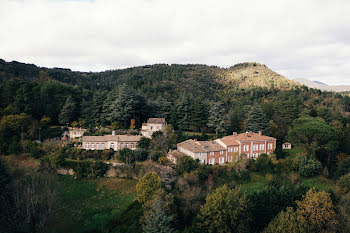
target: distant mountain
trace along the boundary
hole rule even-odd
[[[350,90],[350,85],[328,85],[322,82],[318,81],[312,81],[303,78],[299,78],[292,80],[308,87],[318,89],[327,91],[340,92],[349,92]]]

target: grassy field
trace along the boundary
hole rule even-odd
[[[75,180],[70,176],[63,176],[59,178],[59,196],[61,208],[59,210],[59,218],[62,222],[62,224],[55,224],[61,227],[55,231],[60,232],[72,232],[76,233],[83,232],[107,232],[110,222],[122,213],[135,198],[135,189],[136,181],[128,179],[112,178],[107,179],[103,178],[92,180]]]

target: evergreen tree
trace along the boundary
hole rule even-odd
[[[192,112],[191,122],[191,126],[197,130],[197,131],[201,131],[206,125],[207,124],[208,112],[206,106],[200,98],[196,98],[194,101]]]
[[[210,128],[214,129],[216,134],[220,133],[224,133],[226,131],[225,127],[226,119],[226,114],[225,109],[222,103],[220,102],[213,102],[210,107],[209,113],[208,124],[207,124]]]
[[[145,212],[144,217],[144,221],[142,227],[143,232],[146,233],[170,233],[175,232],[175,230],[172,226],[172,222],[173,220],[172,216],[167,216],[167,215],[163,207],[163,202],[161,198],[159,198],[152,204],[151,209]]]
[[[259,105],[254,105],[248,113],[247,119],[246,122],[246,131],[256,132],[256,133],[260,131],[265,135],[268,135],[268,137],[271,133],[271,129],[264,113]]]
[[[176,123],[177,127],[182,130],[188,130],[189,128],[189,124],[191,121],[191,116],[192,108],[191,101],[190,97],[186,95],[182,95],[179,100],[175,103],[175,107]]]
[[[171,103],[169,102],[165,99],[160,96],[158,96],[158,98],[154,101],[150,104],[152,104],[152,108],[151,115],[155,117],[168,119],[170,116]]]
[[[70,95],[66,100],[65,104],[64,104],[58,117],[59,123],[62,124],[70,123],[75,119],[76,115],[76,111],[77,109],[76,104],[72,97]]]

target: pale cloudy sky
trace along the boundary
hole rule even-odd
[[[264,63],[270,68],[289,78],[304,78],[321,81],[331,84],[350,84],[350,0],[218,0],[214,1],[206,0],[53,0],[0,0],[0,58],[10,61],[14,60],[49,67],[63,67],[81,71],[98,71],[157,63],[197,63],[227,67],[241,62],[252,61]]]

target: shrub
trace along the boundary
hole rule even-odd
[[[320,174],[322,167],[321,163],[318,160],[308,159],[305,157],[299,157],[298,160],[299,175],[303,177],[312,177],[317,175]]]
[[[83,177],[94,178],[103,177],[106,172],[108,171],[109,167],[109,165],[101,161],[90,161],[87,160],[83,161],[65,161],[63,167],[69,169],[69,168],[73,169],[76,174],[77,178],[85,178]]]
[[[350,192],[350,173],[347,174],[340,177],[337,183],[338,188],[339,188],[341,193],[344,194],[346,194]]]
[[[198,162],[194,160],[189,156],[183,156],[179,158],[178,163],[176,167],[177,172],[180,174],[188,173],[197,168],[198,166]]]
[[[159,151],[151,151],[151,154],[150,152],[149,156],[152,161],[158,161],[158,158],[163,156],[164,154],[163,152]]]
[[[350,157],[348,157],[342,161],[337,169],[335,173],[335,178],[338,178],[350,172]]]
[[[260,155],[259,155],[255,162],[255,167],[257,171],[268,172],[272,170],[273,170],[273,165],[271,159],[267,154],[262,154]]]
[[[269,186],[279,187],[281,183],[281,181],[278,176],[270,174],[266,174],[265,179],[266,184]]]
[[[143,161],[147,160],[148,154],[149,156],[148,151],[144,150],[136,150],[134,151],[133,152],[134,156],[136,161]]]

